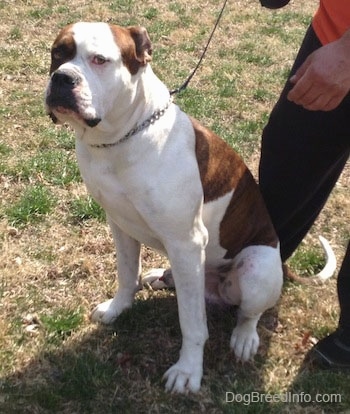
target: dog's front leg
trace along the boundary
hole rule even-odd
[[[118,280],[118,288],[114,298],[102,303],[95,308],[91,315],[91,319],[97,322],[101,322],[105,324],[110,324],[126,309],[131,307],[134,299],[135,293],[139,290],[141,273],[140,250],[140,243],[123,232],[116,224],[109,220],[116,248],[117,254]]]
[[[166,380],[166,390],[173,392],[183,393],[188,391],[195,392],[199,391],[203,372],[203,353],[205,341],[208,337],[206,318],[204,292],[204,270],[205,254],[206,234],[204,228],[204,234],[199,234],[191,240],[174,243],[167,249],[170,261],[176,289],[180,323],[182,334],[182,345],[179,361],[167,371],[164,376]]]

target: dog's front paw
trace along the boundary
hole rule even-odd
[[[165,389],[169,392],[176,393],[184,393],[191,392],[195,393],[200,390],[202,374],[202,368],[198,369],[192,369],[188,366],[182,366],[180,361],[174,365],[165,373],[163,377],[166,381]]]
[[[230,342],[230,348],[234,351],[236,358],[244,362],[252,359],[257,352],[259,344],[259,337],[255,329],[248,329],[243,325],[241,326],[237,326],[233,331]]]

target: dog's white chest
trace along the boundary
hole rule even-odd
[[[109,219],[111,220],[132,237],[140,242],[162,251],[164,250],[162,245],[148,224],[147,216],[150,212],[138,207],[140,200],[147,200],[147,196],[152,190],[151,185],[145,186],[136,176],[137,168],[130,167],[125,170],[114,160],[109,160],[107,156],[103,159],[97,159],[90,157],[84,148],[77,147],[77,156],[81,174],[89,192],[107,213]]]

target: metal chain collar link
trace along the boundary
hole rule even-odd
[[[122,143],[129,139],[132,136],[145,129],[152,124],[153,124],[162,117],[172,102],[172,98],[170,98],[166,105],[163,109],[157,110],[147,119],[144,121],[139,125],[133,128],[122,138],[120,140],[113,143],[97,144],[93,145],[95,144],[90,145],[91,147],[96,148],[108,148]]]

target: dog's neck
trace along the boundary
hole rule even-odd
[[[158,109],[148,118],[134,127],[125,135],[120,139],[112,142],[96,144],[90,144],[90,148],[104,149],[111,148],[127,141],[128,139],[152,125],[162,117],[165,113],[171,104],[172,100],[171,95],[165,107]]]

